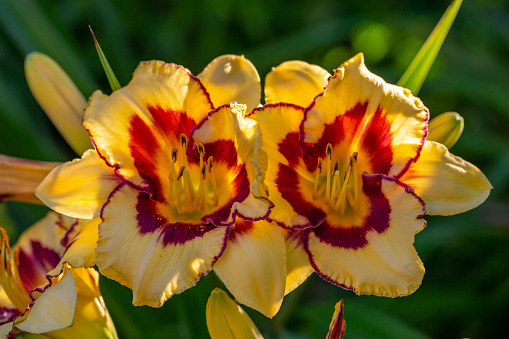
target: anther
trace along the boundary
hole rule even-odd
[[[206,166],[202,166],[201,175],[201,179],[199,185],[198,191],[198,195],[195,201],[194,200],[193,209],[196,210],[202,210],[204,209],[205,197],[205,182],[204,184],[205,178]]]
[[[200,156],[200,168],[204,167],[203,166],[203,161],[205,153],[205,149],[203,144],[201,143],[199,143],[197,148]]]
[[[353,209],[356,210],[358,205],[359,195],[359,191],[358,172],[357,159],[358,153],[354,152],[352,156],[353,160],[353,173],[354,179],[353,177],[354,193],[354,200]]]
[[[334,167],[332,188],[331,192],[330,205],[332,208],[334,205],[334,199],[338,197],[339,192],[336,192],[339,179],[339,164],[336,160]]]
[[[183,151],[183,158],[182,163],[183,161],[183,166],[187,167],[187,158],[186,154],[187,142],[187,136],[186,138],[185,134],[180,134],[181,143]]]

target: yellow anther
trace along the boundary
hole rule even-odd
[[[204,164],[203,165],[203,161],[205,153],[205,149],[203,144],[201,143],[199,143],[197,148],[200,156],[200,168],[202,168]]]

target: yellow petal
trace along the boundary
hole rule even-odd
[[[285,295],[291,292],[301,284],[314,272],[314,268],[310,264],[308,256],[303,246],[304,244],[304,231],[292,231],[290,232],[281,228],[281,230],[285,238],[286,252],[286,269],[287,273]]]
[[[461,135],[463,131],[464,125],[464,119],[458,113],[454,112],[447,112],[441,114],[430,120],[428,127],[429,132],[427,140],[431,141],[435,141],[441,143],[449,149],[457,142]]]
[[[386,170],[388,175],[398,177],[402,175],[412,161],[416,159],[426,136],[426,127],[429,113],[420,100],[412,95],[409,90],[394,85],[388,84],[381,78],[373,74],[366,68],[362,54],[358,54],[343,64],[328,81],[328,86],[323,95],[319,96],[315,99],[314,104],[306,113],[306,117],[301,128],[303,135],[300,140],[314,145],[323,136],[325,128],[333,124],[338,117],[349,116],[354,117],[358,120],[357,125],[346,124],[345,129],[349,139],[349,149],[345,153],[359,152],[361,158],[366,152],[373,153],[380,146],[372,143],[378,138],[373,138],[372,133],[385,133],[379,138],[385,143],[389,143],[392,160],[390,168]],[[365,170],[369,173],[381,173],[375,171]],[[385,149],[389,145],[379,145]]]
[[[145,193],[140,193],[126,185],[117,190],[110,198],[104,208],[101,216],[103,220],[99,227],[99,238],[96,253],[97,266],[102,274],[132,289],[134,305],[148,305],[159,308],[169,298],[195,285],[201,276],[207,274],[225,249],[228,227],[216,227],[198,222],[193,224],[168,219],[168,205],[160,204],[149,199]]]
[[[235,101],[241,104],[246,104],[248,112],[252,111],[260,103],[261,91],[260,78],[256,69],[250,61],[243,56],[229,55],[224,55],[216,58],[207,65],[203,72],[197,75],[210,95],[213,104],[216,107]]]
[[[465,212],[478,206],[486,200],[492,188],[491,184],[483,173],[474,165],[450,153],[444,145],[431,141],[426,141],[420,157],[400,179],[412,187],[415,191],[425,202],[427,214],[434,215],[450,215]]]
[[[208,300],[206,308],[206,316],[207,326],[211,339],[264,339],[250,318],[239,305],[236,304],[225,292],[216,287],[212,292]]]
[[[42,203],[35,195],[35,189],[52,169],[59,165],[59,163],[38,161],[12,157],[0,154],[0,201],[13,200],[34,203]]]
[[[135,71],[129,84],[107,96],[98,91],[93,94],[84,114],[83,125],[90,133],[98,152],[110,166],[117,168],[117,173],[139,189],[147,190],[150,180],[167,181],[172,148],[181,149],[180,133],[187,135],[212,109],[212,104],[198,79],[190,74],[189,70],[174,64],[167,64],[161,61],[141,62]],[[143,172],[150,166],[150,173]]]
[[[335,305],[335,311],[332,318],[326,338],[327,339],[341,339],[344,337],[346,329],[346,324],[344,319],[343,308],[343,299]]]
[[[80,268],[82,269],[71,269],[76,285],[77,293],[77,301],[75,309],[73,326],[50,332],[47,334],[54,339],[81,338],[107,338],[112,339],[118,337],[114,326],[99,289],[99,274],[93,269]]]
[[[285,246],[283,237],[276,224],[263,221],[249,222],[237,218],[234,228],[231,232],[225,252],[216,263],[214,267],[215,271],[238,302],[246,305],[257,310],[271,319],[278,311],[284,296],[286,273],[285,256]]]
[[[372,201],[370,215],[365,218],[362,225],[354,225],[346,227],[342,225],[330,225],[325,222],[315,228],[306,230],[308,237],[305,244],[311,263],[319,275],[326,280],[345,288],[354,290],[358,294],[370,294],[393,297],[412,294],[421,284],[424,273],[424,267],[413,246],[415,234],[425,228],[424,213],[424,203],[405,185],[396,179],[380,175],[364,175],[364,186],[369,192]]]
[[[300,61],[288,61],[283,63],[269,72],[265,79],[265,101],[270,104],[274,103],[283,102],[295,104],[304,107],[309,106],[317,95],[323,92],[330,74],[325,70],[319,66]]]
[[[54,169],[50,173],[39,186],[36,191],[36,196],[49,207],[62,214],[78,218],[91,219],[99,216],[100,210],[102,206],[106,201],[108,196],[121,181],[115,174],[112,168],[107,166],[94,150],[89,150],[83,154],[82,159],[76,159],[70,162],[65,163]]]
[[[92,147],[89,135],[81,125],[83,111],[86,105],[86,100],[76,86],[65,72],[53,59],[39,52],[34,52],[27,56],[25,62],[25,71],[27,82],[32,93],[39,104],[68,143],[76,152],[77,154],[81,154]]]
[[[66,269],[61,280],[50,287],[42,293],[31,308],[27,317],[23,322],[16,324],[16,327],[23,331],[34,333],[43,333],[67,327],[72,325],[77,296],[76,288],[72,274]]]

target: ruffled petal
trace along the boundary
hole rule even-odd
[[[260,103],[261,91],[260,78],[256,69],[250,61],[243,56],[229,55],[224,55],[213,59],[197,77],[201,80],[209,94],[213,104],[216,107],[235,101],[241,104],[246,104],[248,112],[252,111]]]
[[[327,88],[322,95],[317,96],[313,104],[306,109],[305,118],[301,127],[301,140],[307,144],[303,149],[307,168],[311,171],[318,157],[325,159],[326,147],[330,143],[333,149],[333,159],[344,153],[348,157],[355,152],[359,152],[359,161],[365,161],[363,171],[369,173],[380,173],[395,177],[401,176],[418,157],[427,134],[428,111],[419,99],[413,96],[409,90],[385,83],[381,78],[369,72],[365,66],[362,54],[359,54],[342,65],[329,80]],[[341,161],[348,161],[347,157]]]
[[[34,333],[43,333],[64,328],[72,325],[77,297],[77,293],[74,279],[69,270],[65,269],[62,279],[45,290],[31,307],[26,319],[20,323],[16,324],[16,327],[23,331]]]
[[[88,219],[98,217],[102,206],[106,201],[108,196],[111,192],[121,181],[115,174],[112,168],[107,166],[105,163],[94,150],[88,150],[83,155],[81,159],[76,159],[70,162],[65,163],[52,170],[39,186],[36,191],[36,196],[49,207],[62,214],[77,218]]]
[[[301,229],[316,225],[325,217],[324,213],[307,201],[311,197],[301,190],[300,182],[309,182],[312,188],[314,178],[304,167],[299,140],[299,127],[303,117],[303,109],[297,106],[286,104],[278,104],[274,105],[266,105],[262,108],[256,109],[249,117],[257,121],[262,135],[263,142],[262,151],[267,155],[268,163],[265,182],[269,192],[269,198],[275,205],[271,212],[270,218],[287,228]]]
[[[231,232],[226,250],[214,266],[216,272],[230,292],[234,295],[237,301],[257,310],[271,319],[278,311],[284,296],[286,273],[284,239],[277,225],[263,221],[250,222],[237,219],[234,228]]]
[[[415,194],[411,188],[396,179],[382,175],[368,175],[364,174],[363,191],[371,202],[371,206],[361,223],[350,225],[332,224],[326,221],[316,228],[306,230],[305,248],[309,255],[310,261],[319,275],[326,280],[342,287],[353,290],[358,294],[370,294],[393,297],[412,294],[420,286],[424,273],[424,268],[413,246],[414,235],[425,227],[424,214],[424,202]]]
[[[156,196],[162,183],[168,179],[172,148],[181,148],[180,134],[188,136],[192,128],[213,109],[207,93],[199,80],[183,67],[158,61],[141,62],[135,71],[131,82],[125,87],[112,93],[109,97],[98,91],[94,93],[84,114],[83,126],[89,131],[97,151],[116,172],[133,186]]]
[[[265,99],[266,103],[270,104],[282,102],[289,103],[305,107],[309,106],[317,95],[323,92],[330,74],[325,70],[319,66],[300,61],[287,61],[277,67],[272,69],[267,75],[265,79]]]
[[[71,269],[76,286],[77,292],[77,299],[73,322],[73,326],[50,332],[47,334],[54,339],[79,338],[117,338],[116,330],[100,292],[99,285],[99,273],[93,269],[89,268]]]
[[[288,231],[284,229],[281,229],[283,235],[285,239],[286,251],[286,267],[287,275],[286,280],[285,295],[291,292],[299,286],[314,272],[314,268],[310,264],[308,256],[304,248],[304,231]]]
[[[483,173],[474,165],[450,153],[444,145],[431,141],[426,141],[419,159],[400,179],[413,188],[426,204],[426,212],[431,215],[450,215],[465,212],[478,206],[486,200],[492,188],[491,184]]]
[[[195,285],[201,276],[208,273],[217,259],[224,251],[230,227],[217,227],[197,221],[193,223],[179,221],[178,216],[169,214],[167,205],[158,203],[150,199],[147,194],[137,191],[126,185],[122,185],[116,189],[103,209],[101,216],[103,220],[99,227],[99,238],[96,253],[97,264],[102,274],[117,281],[133,290],[133,304],[159,307],[170,297]]]

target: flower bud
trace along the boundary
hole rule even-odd
[[[239,305],[228,296],[225,292],[218,288],[215,288],[212,292],[208,300],[206,308],[206,318],[207,326],[211,339],[241,338],[245,339],[258,338],[263,338],[261,334],[250,318]]]
[[[335,306],[335,311],[327,334],[326,339],[341,339],[345,336],[346,324],[344,319],[343,308],[344,303],[341,299]]]
[[[93,148],[88,134],[81,124],[84,109],[87,103],[86,99],[62,68],[51,58],[39,52],[33,52],[26,57],[25,62],[25,74],[28,85],[34,97],[67,142],[77,154],[81,155],[85,150]]]
[[[428,136],[428,140],[435,141],[441,143],[447,147],[448,149],[452,148],[462,134],[464,126],[464,119],[458,113],[454,112],[447,112],[441,114],[434,118],[430,120],[428,127],[429,132]]]

